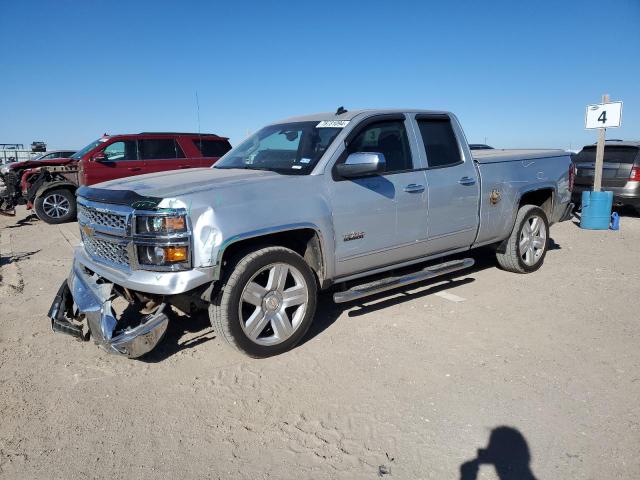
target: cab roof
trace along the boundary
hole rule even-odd
[[[324,112],[300,116],[291,117],[274,122],[271,124],[278,125],[276,124],[299,122],[330,120],[342,120],[349,121],[361,114],[365,114],[369,115],[376,114],[420,113],[425,114],[450,114],[450,112],[438,110],[406,109],[361,109],[357,110],[351,110],[337,115],[336,112]]]

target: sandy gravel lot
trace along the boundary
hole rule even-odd
[[[512,459],[512,468],[530,469],[538,479],[640,479],[640,218],[624,216],[620,232],[581,231],[572,221],[551,228],[555,245],[541,271],[528,276],[501,272],[484,252],[475,255],[478,267],[462,275],[373,298],[361,304],[335,305],[325,295],[315,325],[303,344],[287,354],[265,360],[250,360],[226,348],[205,319],[172,324],[166,343],[146,359],[135,361],[108,355],[93,345],[51,332],[45,315],[55,292],[70,268],[73,244],[77,242],[76,224],[49,227],[21,210],[17,218],[0,218],[0,479],[161,479],[265,479],[298,478],[321,479],[497,479],[506,455]],[[476,464],[477,449],[486,449],[493,430],[495,441]],[[532,456],[529,465],[526,450],[517,448],[518,431]]]

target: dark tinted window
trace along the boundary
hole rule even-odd
[[[412,159],[407,134],[403,121],[385,121],[372,124],[364,128],[354,139],[349,145],[348,153],[361,152],[375,152],[384,154],[386,164],[385,172],[393,172],[404,171],[413,169]]]
[[[106,161],[111,161],[113,162],[127,160],[137,160],[136,141],[117,141],[107,146],[103,151],[106,157]]]
[[[439,118],[432,119],[418,119],[419,128],[426,151],[427,160],[429,168],[451,166],[462,162],[460,151],[449,119]]]
[[[138,144],[140,158],[144,160],[149,159],[167,159],[184,158],[184,154],[180,148],[176,143],[174,139],[145,139],[139,141]]]
[[[227,141],[199,139],[193,139],[194,143],[201,153],[203,157],[221,157],[230,150],[230,146]]]
[[[605,145],[604,162],[625,163],[634,163],[639,150],[634,147],[613,146]],[[596,146],[592,147],[587,147],[582,150],[574,157],[576,162],[595,162],[596,154]]]

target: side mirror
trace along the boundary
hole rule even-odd
[[[336,165],[337,174],[345,178],[353,178],[376,174],[384,171],[386,163],[384,155],[382,153],[372,152],[356,152],[349,155],[344,163]]]
[[[91,158],[92,161],[97,162],[102,162],[107,161],[107,157],[103,150],[99,152],[95,153]]]

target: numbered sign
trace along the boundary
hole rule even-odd
[[[586,110],[585,125],[586,129],[608,128],[619,127],[621,123],[622,102],[611,102],[602,104],[588,105]]]

